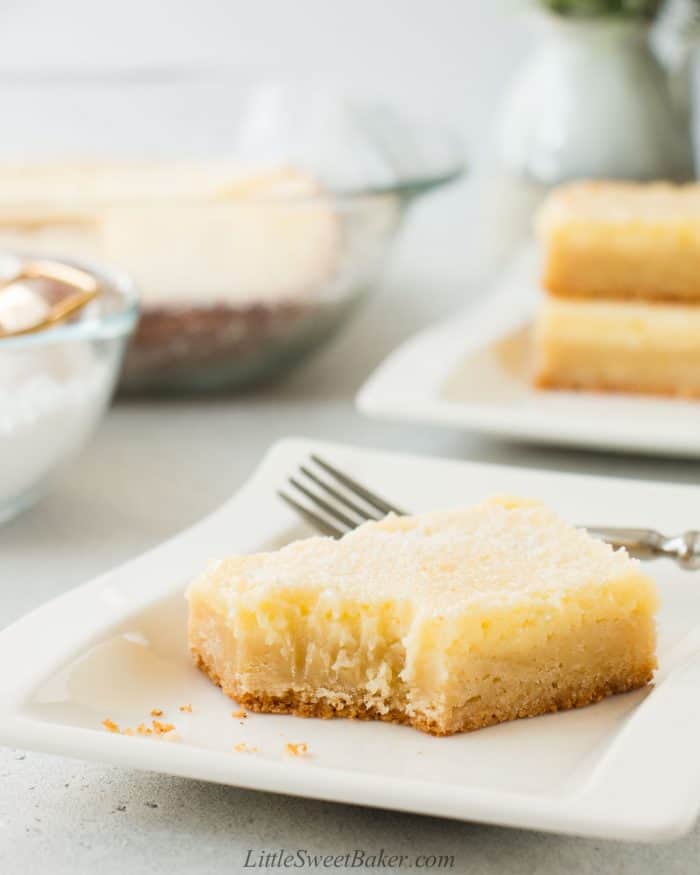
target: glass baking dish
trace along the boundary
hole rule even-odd
[[[286,371],[335,332],[373,286],[407,207],[418,195],[458,177],[463,169],[462,149],[454,134],[407,122],[400,113],[365,101],[339,97],[321,89],[279,83],[253,89],[228,71],[157,71],[97,77],[17,74],[0,81],[0,110],[14,122],[0,147],[0,249],[39,251],[52,257],[94,260],[132,274],[141,294],[141,318],[126,356],[120,385],[124,392],[163,393],[239,389]]]

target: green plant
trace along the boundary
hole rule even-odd
[[[539,5],[552,12],[563,15],[580,16],[593,16],[608,15],[622,17],[653,19],[662,7],[662,0],[538,0]]]

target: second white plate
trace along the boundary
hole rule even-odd
[[[538,294],[535,263],[532,255],[523,256],[481,303],[458,316],[418,334],[394,351],[370,377],[356,398],[359,409],[374,417],[439,424],[533,442],[687,457],[700,457],[700,402],[616,394],[540,391],[531,387],[529,371],[530,331]]]

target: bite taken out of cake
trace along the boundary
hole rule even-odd
[[[436,735],[448,735],[518,718],[582,706],[649,683],[655,668],[656,588],[629,556],[569,525],[539,503],[513,499],[493,499],[473,507],[369,522],[339,540],[317,537],[295,542],[276,552],[234,557],[215,562],[189,587],[189,642],[196,662],[224,692],[250,710],[312,716],[375,719],[408,724]]]

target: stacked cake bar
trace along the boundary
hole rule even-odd
[[[561,187],[551,194],[539,213],[537,227],[544,253],[544,287],[547,293],[535,328],[535,381],[540,387],[622,391],[700,397],[700,185],[644,184],[617,182],[582,182]]]

